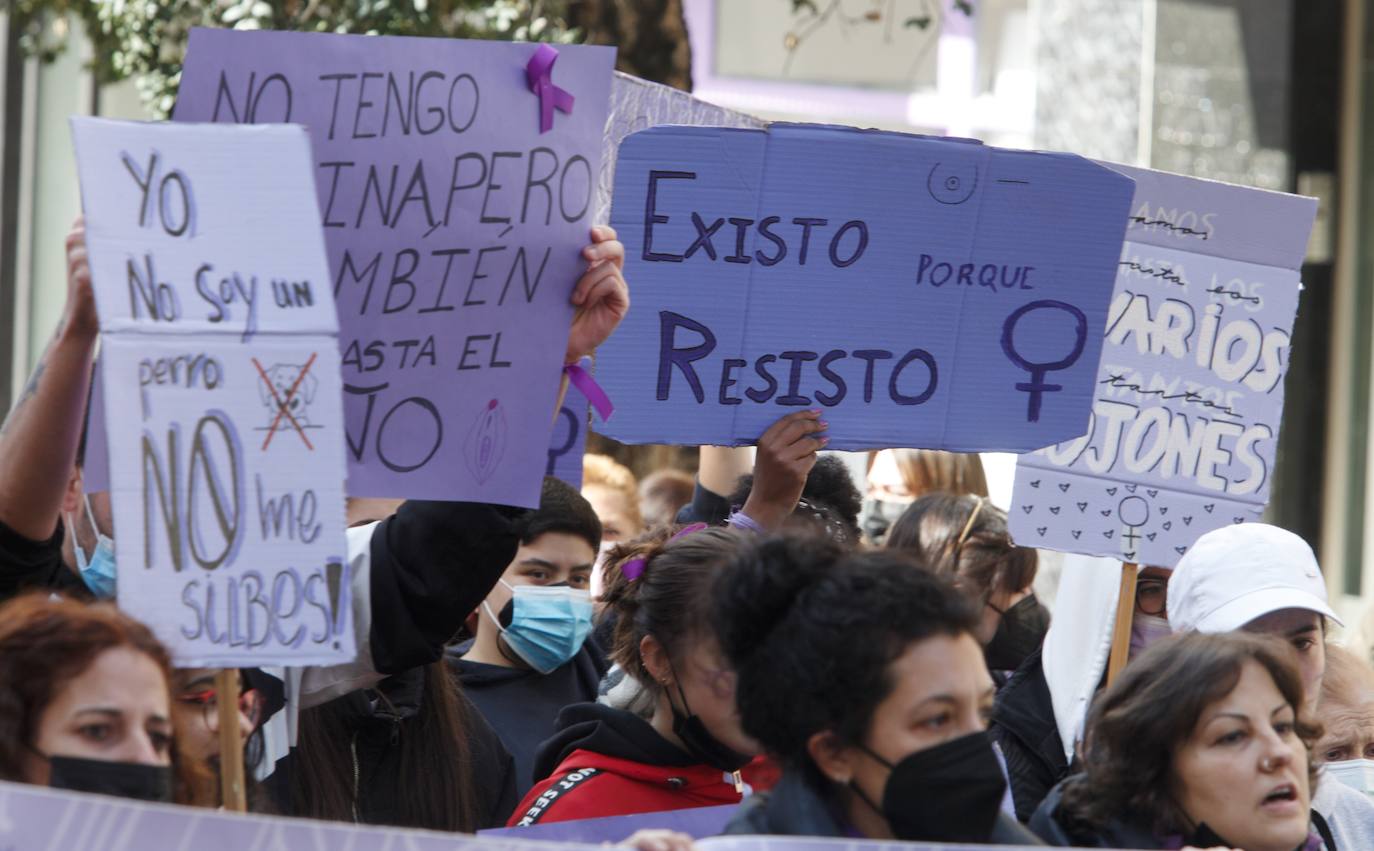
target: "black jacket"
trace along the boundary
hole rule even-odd
[[[1050,846],[1122,849],[1173,849],[1185,845],[1200,848],[1231,847],[1232,843],[1217,835],[1203,823],[1193,837],[1161,837],[1140,819],[1127,812],[1103,827],[1091,827],[1074,818],[1061,807],[1064,785],[1062,781],[1053,788],[1031,818],[1029,828]],[[1312,814],[1312,830],[1320,840],[1325,851],[1338,851],[1325,820],[1315,810]]]
[[[417,668],[397,676],[387,678],[374,689],[353,693],[335,702],[340,712],[345,713],[354,732],[351,747],[357,784],[355,802],[360,823],[410,826],[402,823],[397,811],[397,795],[403,785],[399,776],[402,738],[411,734],[410,724],[420,712],[424,694],[424,668]],[[460,694],[458,698],[466,704],[468,725],[464,732],[469,752],[478,812],[477,829],[503,827],[519,800],[515,790],[514,762],[494,731],[473,704]]]
[[[542,674],[527,668],[514,668],[467,661],[460,657],[472,646],[469,642],[450,648],[447,658],[448,666],[457,676],[465,694],[493,727],[515,762],[517,802],[536,781],[548,776],[535,769],[536,752],[541,743],[555,734],[558,715],[567,706],[596,701],[600,682],[608,668],[604,653],[590,637],[572,660],[548,674]]]
[[[1136,823],[1128,813],[1104,828],[1090,828],[1077,822],[1060,808],[1064,784],[1060,782],[1052,788],[1030,818],[1028,827],[1048,845],[1060,847],[1079,847],[1125,849],[1161,849],[1169,847],[1147,827]]]
[[[371,538],[371,620],[369,639],[376,671],[392,675],[442,659],[445,644],[458,632],[467,616],[480,605],[514,557],[520,541],[512,525],[529,511],[490,504],[410,500],[403,503],[394,515],[378,523]]]
[[[1041,650],[1035,650],[998,693],[989,731],[1005,757],[1016,817],[1026,823],[1054,786],[1070,774],[1070,766],[1065,757],[1041,660]]]
[[[61,550],[66,528],[60,519],[54,533],[48,540],[32,541],[0,522],[0,603],[28,590],[37,589],[56,592],[81,599],[89,599],[91,595],[77,573],[65,565]]]
[[[796,771],[787,770],[771,792],[756,794],[745,800],[725,829],[724,834],[785,835],[853,838],[853,832],[836,812],[832,803],[826,799]],[[1000,815],[987,841],[991,844],[1029,846],[1043,845],[1037,838],[1014,820],[1004,814]]]
[[[511,525],[528,510],[487,504],[412,500],[402,504],[396,514],[378,523],[371,538],[369,589],[371,601],[369,640],[373,663],[379,673],[394,674],[440,660],[444,645],[456,634],[467,614],[476,609],[513,559],[519,540]],[[89,599],[81,578],[63,563],[61,549],[65,526],[60,521],[52,538],[44,541],[30,541],[0,522],[0,602],[33,587]]]

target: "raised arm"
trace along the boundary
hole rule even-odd
[[[484,599],[514,557],[519,542],[512,525],[526,510],[484,504],[408,501],[391,517],[379,524],[372,538],[371,590],[372,614],[370,644],[377,672],[389,673],[437,660],[445,643],[455,634],[465,618]],[[582,251],[589,265],[574,287],[570,300],[575,309],[565,363],[574,363],[594,350],[610,336],[629,310],[629,291],[622,274],[624,250],[611,227],[593,227],[589,245]]]
[[[0,429],[0,523],[29,540],[46,540],[55,533],[66,489],[73,472],[85,414],[98,324],[85,245],[84,222],[78,217],[66,241],[68,276],[66,307],[55,334]]]

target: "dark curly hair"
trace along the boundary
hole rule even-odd
[[[680,660],[692,639],[710,627],[712,580],[746,541],[747,534],[731,528],[704,528],[673,538],[681,529],[664,527],[611,550],[608,556],[602,598],[608,615],[615,616],[611,658],[630,676],[656,694],[662,686],[646,671],[639,651],[644,636],[653,635],[674,662]],[[622,571],[628,563],[642,559],[642,571],[632,579]]]
[[[993,593],[1014,593],[1031,586],[1037,573],[1037,554],[1033,548],[1014,546],[1008,531],[1006,513],[983,497],[938,493],[925,496],[912,503],[892,526],[885,541],[886,548],[908,551],[936,572],[956,582],[972,596],[984,598]]]
[[[1292,647],[1278,638],[1247,633],[1205,634],[1193,632],[1160,641],[1128,665],[1116,682],[1098,697],[1087,722],[1083,772],[1067,781],[1056,817],[1071,835],[1092,833],[1128,813],[1159,835],[1189,835],[1195,828],[1174,798],[1179,781],[1173,772],[1173,754],[1193,733],[1206,708],[1230,694],[1239,681],[1244,663],[1254,661],[1268,672],[1283,697],[1296,713],[1296,733],[1309,751],[1308,767],[1311,789],[1315,793],[1318,770],[1309,753],[1322,732],[1320,726],[1302,717],[1303,687]]]
[[[862,497],[843,461],[833,456],[825,456],[818,459],[808,476],[802,492],[801,500],[788,525],[802,531],[823,534],[851,546],[857,546],[861,539],[858,518],[862,508]],[[752,489],[753,477],[751,473],[740,478],[735,491],[727,498],[732,506],[740,507],[746,503]]]
[[[744,730],[787,765],[805,770],[810,763],[806,742],[816,732],[831,730],[846,744],[863,742],[875,710],[894,688],[889,666],[912,644],[937,635],[973,634],[978,623],[976,610],[950,583],[923,569],[907,555],[893,551],[853,552],[830,540],[790,536],[763,540],[743,549],[717,577],[714,588],[715,624],[723,650],[737,672],[737,701]]]

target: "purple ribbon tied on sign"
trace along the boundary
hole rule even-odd
[[[563,369],[572,385],[578,389],[596,411],[600,419],[604,422],[610,419],[614,411],[614,406],[609,397],[596,381],[593,376],[578,364],[566,364]]]
[[[558,50],[547,44],[540,44],[526,66],[527,81],[531,92],[539,96],[540,122],[540,134],[547,132],[553,128],[555,109],[566,114],[571,114],[574,106],[574,95],[554,84],[551,79],[552,68],[558,56]]]

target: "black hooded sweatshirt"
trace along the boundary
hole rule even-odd
[[[539,745],[555,733],[557,716],[567,706],[597,700],[599,683],[609,668],[604,653],[590,637],[572,660],[548,674],[541,674],[528,668],[507,667],[463,660],[461,656],[471,648],[471,640],[450,648],[446,657],[450,668],[458,677],[463,692],[490,724],[514,759],[517,801],[538,780],[546,776],[535,772],[535,754]]]

